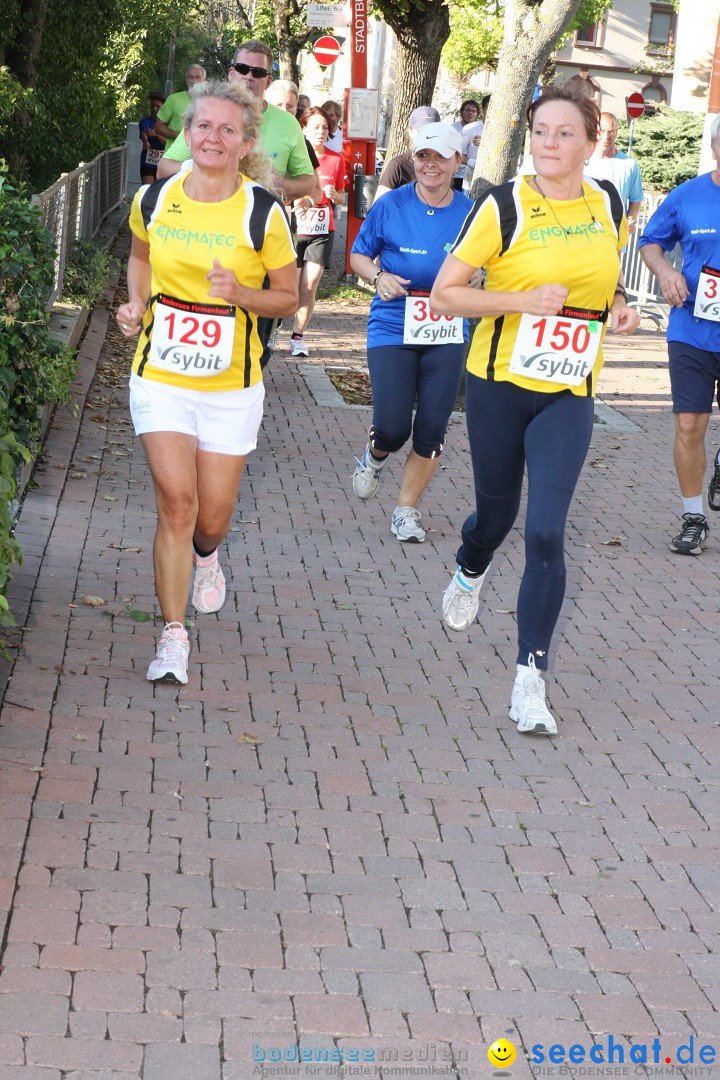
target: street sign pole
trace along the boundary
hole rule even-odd
[[[632,144],[633,140],[635,119],[643,115],[645,111],[645,100],[643,95],[638,90],[628,95],[626,102],[626,111],[629,123],[628,149],[627,152],[629,157],[631,154]]]
[[[635,119],[632,116],[629,120],[629,128],[628,141],[627,152],[629,158],[631,154],[633,140]]]
[[[363,221],[355,212],[355,184],[362,184],[363,174],[374,174],[375,162],[376,138],[361,137],[353,134],[349,127],[351,112],[350,102],[353,89],[367,89],[368,9],[368,0],[350,0],[352,9],[351,32],[351,69],[350,88],[345,90],[344,99],[343,134],[343,155],[345,159],[348,195],[345,272],[351,273],[349,258],[352,245]]]

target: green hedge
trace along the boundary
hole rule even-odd
[[[30,206],[29,195],[8,180],[5,163],[0,160],[0,625],[13,625],[5,594],[12,564],[21,560],[21,553],[12,533],[11,504],[16,492],[16,476],[19,465],[39,449],[41,413],[46,404],[66,400],[76,372],[76,361],[73,352],[50,339],[49,333],[50,316],[45,304],[53,284],[53,246],[36,209]]]
[[[697,176],[705,115],[675,111],[665,107],[653,114],[644,116],[634,122],[632,154],[637,160],[645,189],[663,192],[669,191],[685,181]],[[628,124],[623,117],[619,122],[618,146],[623,150],[627,150]]]

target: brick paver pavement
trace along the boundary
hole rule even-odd
[[[194,617],[190,682],[179,691],[145,682],[156,633],[152,575],[153,496],[105,339],[106,311],[98,307],[83,345],[78,414],[59,408],[17,531],[26,559],[12,582],[12,606],[26,630],[7,668],[0,740],[0,908],[6,917],[0,981],[0,1079],[7,1080],[249,1080],[253,1076],[489,1077],[487,1045],[502,1036],[519,1048],[513,1076],[528,1078],[531,1046],[585,1047],[615,1041],[614,1062],[634,1044],[654,1044],[666,1076],[703,1047],[720,1037],[718,937],[719,529],[701,559],[674,558],[666,547],[679,519],[662,337],[649,330],[631,343],[612,344],[602,386],[610,423],[598,424],[568,528],[568,585],[549,690],[561,729],[555,741],[519,736],[506,714],[515,653],[515,606],[522,555],[522,528],[515,528],[493,566],[478,623],[464,636],[446,633],[438,611],[472,488],[463,421],[453,419],[446,454],[423,507],[430,531],[425,545],[400,546],[388,532],[400,462],[388,466],[379,497],[364,505],[352,496],[350,472],[363,443],[368,410],[316,403],[323,361],[362,362],[364,319],[357,309],[323,306],[307,336],[313,354],[306,370],[278,352],[269,370],[266,422],[248,468],[223,561],[228,574],[229,602],[219,615]],[[89,386],[99,356],[104,374]]]

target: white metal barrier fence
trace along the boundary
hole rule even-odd
[[[638,308],[643,316],[651,318],[661,327],[667,328],[669,306],[663,297],[656,277],[648,269],[642,260],[638,248],[638,240],[648,220],[663,199],[663,195],[653,197],[646,194],[637,218],[636,231],[629,237],[629,241],[621,256],[621,263],[626,288],[631,306]],[[679,268],[682,260],[680,249],[676,247],[668,256],[673,265]]]
[[[32,204],[39,207],[42,220],[52,239],[55,249],[55,268],[53,288],[48,300],[48,306],[62,295],[65,264],[71,244],[78,239],[92,239],[108,214],[123,203],[127,169],[127,147],[122,145],[100,153],[93,160],[62,176],[48,189],[32,197]]]

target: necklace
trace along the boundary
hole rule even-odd
[[[446,190],[437,203],[433,204],[429,203],[428,201],[421,192],[419,183],[416,182],[415,187],[416,193],[422,202],[430,208],[426,212],[427,216],[434,216],[435,210],[439,207],[450,192],[450,186]]]
[[[547,204],[558,226],[566,236],[572,235],[572,230],[562,226],[556,214],[554,209],[539,184],[535,175],[533,182],[538,192]],[[581,186],[580,195],[591,219],[590,229],[598,232],[602,232],[602,226],[597,220],[588,204],[583,191],[581,181]]]

